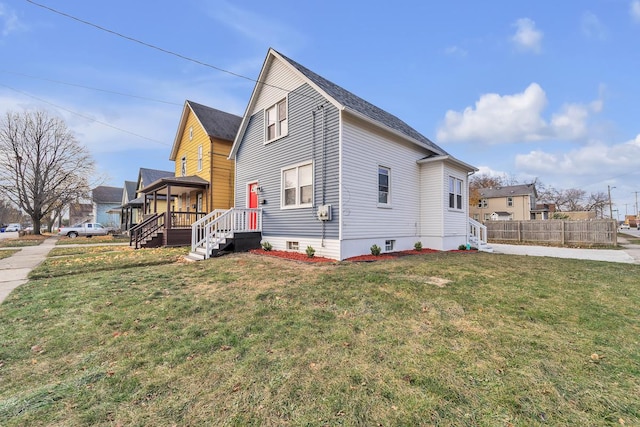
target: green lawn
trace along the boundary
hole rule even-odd
[[[0,426],[206,426],[210,425],[375,426],[515,426],[544,425],[565,426],[640,425],[640,301],[638,265],[472,253],[429,254],[371,263],[306,264],[250,254],[231,255],[198,263],[179,262],[181,249],[132,251],[86,248],[87,252],[57,253],[33,273],[33,280],[14,291],[0,307]]]

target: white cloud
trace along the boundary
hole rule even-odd
[[[596,174],[607,176],[617,176],[636,171],[640,168],[640,133],[635,139],[623,143],[608,145],[600,142],[586,146],[564,153],[551,153],[540,150],[531,151],[527,154],[516,155],[515,162],[516,167],[519,172],[536,176],[545,176],[550,175],[570,177],[581,176],[592,177]]]
[[[516,28],[516,33],[510,38],[519,50],[526,51],[531,51],[535,53],[540,53],[542,49],[541,45],[543,36],[543,33],[537,29],[534,21],[528,18],[520,18],[513,24]]]
[[[485,94],[475,103],[475,107],[466,107],[463,112],[448,110],[444,122],[437,132],[438,141],[448,142],[472,141],[491,144],[539,141],[553,139],[575,140],[586,137],[588,133],[588,120],[591,114],[599,112],[602,108],[602,100],[597,100],[588,105],[576,104],[567,104],[558,112],[553,114],[549,123],[541,116],[547,104],[547,95],[537,83],[532,83],[523,92],[511,95]]]
[[[458,46],[450,46],[445,49],[445,54],[456,57],[466,57],[468,54],[467,50],[464,49]]]
[[[588,11],[583,14],[581,21],[581,29],[583,34],[586,37],[591,39],[604,40],[607,38],[607,32],[605,26],[601,22],[597,15],[592,12]]]
[[[0,3],[0,33],[2,36],[6,36],[13,32],[14,32],[25,27],[19,20],[15,12],[7,7],[4,3]]]
[[[640,23],[640,0],[635,0],[631,2],[630,7],[630,13],[633,20],[639,23]]]

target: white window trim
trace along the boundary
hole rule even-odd
[[[279,100],[275,103],[264,109],[264,143],[268,144],[279,139],[288,135],[289,125],[289,109],[288,94],[287,96]],[[287,129],[283,132],[281,134],[277,134],[274,138],[270,139],[268,137],[268,125],[267,120],[268,110],[269,110],[275,107],[276,114],[279,114],[279,110],[277,107],[281,102],[285,102],[285,106],[287,118]],[[279,115],[277,121],[280,122]]]
[[[203,167],[203,149],[202,145],[199,145],[198,148],[198,152],[197,169],[198,171],[202,171]]]
[[[313,202],[315,193],[315,189],[314,170],[313,161],[307,161],[296,164],[282,168],[281,169],[281,182],[280,186],[281,194],[281,201],[280,205],[282,210],[295,209],[306,208],[313,207]],[[298,174],[297,170],[301,167],[305,166],[311,166],[312,183],[311,185],[312,189],[312,193],[311,202],[303,204],[299,203],[299,191],[300,187],[298,178]],[[296,204],[294,205],[285,205],[285,201],[284,172],[292,169],[296,169]]]
[[[187,159],[186,155],[181,157],[181,176],[186,176],[187,170]]]
[[[391,169],[392,168],[378,164],[376,171],[376,203],[378,208],[392,208],[392,193],[391,189],[392,185],[392,176]],[[384,169],[388,171],[388,175],[387,203],[382,203],[379,201],[380,169]]]
[[[464,212],[465,206],[465,201],[464,180],[456,176],[450,175],[448,180],[447,199],[447,206],[449,211],[456,212]],[[454,207],[451,207],[450,202],[450,194],[454,194]],[[460,207],[456,207],[458,195],[461,196],[461,200]],[[457,182],[461,182],[460,189],[460,194],[457,193]],[[451,182],[453,179],[453,193],[451,191]]]

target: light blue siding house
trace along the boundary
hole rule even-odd
[[[475,171],[474,167],[451,156],[443,149],[398,118],[351,93],[271,48],[265,60],[229,157],[236,161],[235,192],[235,209],[257,208],[261,215],[258,222],[262,240],[270,243],[274,249],[304,252],[308,245],[316,249],[316,255],[340,260],[368,253],[375,243],[385,252],[412,249],[417,241],[427,248],[450,250],[469,242],[468,191],[468,176]]]
[[[121,221],[120,214],[121,210],[120,209],[122,198],[123,188],[119,187],[99,186],[92,190],[93,214],[94,221],[99,223],[107,227],[119,228]]]

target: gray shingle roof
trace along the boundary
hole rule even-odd
[[[126,202],[130,202],[132,200],[136,198],[137,184],[135,181],[125,181],[125,189],[127,194],[128,200],[126,200]]]
[[[98,186],[92,190],[92,198],[93,202],[98,203],[121,203],[122,199],[122,195],[123,189],[122,187]]]
[[[387,127],[399,132],[432,148],[439,154],[448,154],[446,151],[424,136],[400,119],[326,79],[287,57],[281,53],[276,51],[284,59],[330,96],[345,107],[363,115]]]
[[[173,171],[166,171],[151,169],[144,168],[140,168],[139,173],[139,179],[142,183],[143,186],[146,186],[153,182],[162,178],[168,177],[172,177],[175,175]]]
[[[533,184],[521,184],[523,185],[503,186],[505,187],[488,188],[480,189],[480,195],[485,198],[507,197],[512,196],[518,196],[525,195],[536,194],[535,185]]]
[[[188,103],[209,136],[224,140],[233,141],[242,121],[242,117],[206,106],[187,100]]]

